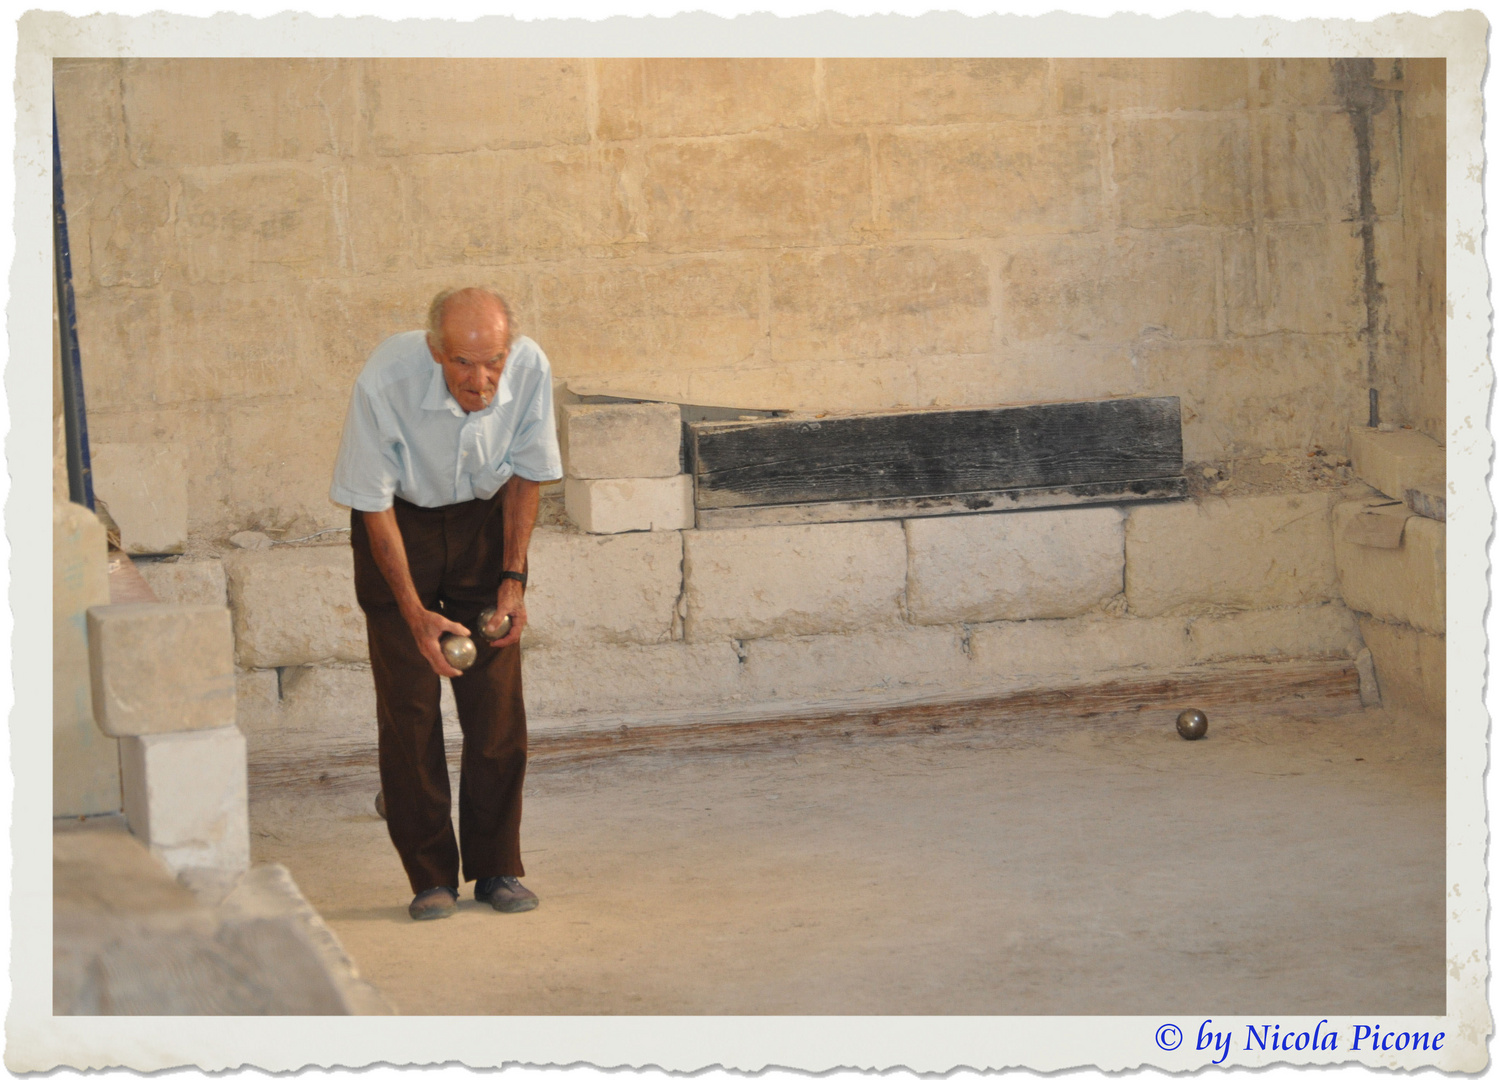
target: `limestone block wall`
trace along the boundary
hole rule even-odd
[[[1381,389],[1384,416],[1443,439],[1444,86],[1441,60],[284,59],[58,60],[55,76],[91,432],[100,443],[173,446],[186,456],[189,537],[209,541],[254,528],[281,540],[348,523],[325,495],[351,381],[383,336],[419,325],[428,299],[442,285],[485,281],[511,297],[520,329],[536,339],[574,390],[737,407],[840,411],[1153,394],[1181,395],[1187,460],[1219,463],[1345,447],[1347,425],[1362,421],[1370,383]]]

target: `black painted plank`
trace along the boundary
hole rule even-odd
[[[1175,397],[1055,403],[980,410],[932,411],[829,418],[689,424],[691,463],[698,509],[843,500],[931,496],[1013,488],[1058,487],[1180,475],[1182,467],[1180,404]]]

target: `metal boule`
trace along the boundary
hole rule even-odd
[[[375,811],[380,818],[386,819],[386,808],[384,794],[382,788],[377,794],[374,801],[374,807]]]
[[[479,632],[488,640],[492,641],[502,639],[511,629],[511,618],[508,614],[501,619],[495,632],[491,633],[487,628],[490,621],[496,613],[496,608],[492,606],[479,613],[478,622]]]
[[[1176,719],[1176,727],[1179,734],[1185,740],[1194,740],[1201,739],[1206,734],[1208,726],[1208,718],[1201,709],[1191,708],[1181,712]]]
[[[477,648],[470,637],[449,633],[442,635],[440,642],[444,657],[451,666],[461,671],[465,671],[472,667],[478,656]]]

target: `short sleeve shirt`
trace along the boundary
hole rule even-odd
[[[492,497],[512,475],[539,482],[561,479],[562,471],[556,432],[549,361],[533,340],[515,337],[491,405],[474,413],[465,412],[448,390],[441,366],[433,359],[422,330],[390,336],[375,349],[356,380],[344,426],[330,493],[333,501],[361,511],[378,512],[389,508],[396,497],[427,508]]]

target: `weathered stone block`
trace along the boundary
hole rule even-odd
[[[1357,150],[1354,142],[1353,127],[1346,112],[1296,110],[1291,112],[1267,111],[1253,112],[1253,137],[1264,193],[1263,217],[1274,220],[1317,221],[1348,220],[1357,217],[1358,203]],[[1375,174],[1391,171],[1379,168]]]
[[[637,374],[669,369],[672,373],[710,366],[734,366],[754,356],[762,341],[759,310],[762,269],[758,263],[732,254],[724,258],[685,259],[662,265],[615,266],[540,273],[537,286],[547,352],[558,370],[573,374],[625,374],[636,385]]]
[[[141,560],[135,562],[136,567],[159,601],[164,603],[227,606],[227,582],[222,561],[214,558],[181,558],[163,561]]]
[[[1445,562],[1445,524],[1415,515],[1406,519],[1398,548],[1369,547],[1355,542],[1349,531],[1355,518],[1367,507],[1386,500],[1350,500],[1336,505],[1333,512],[1336,565],[1344,602],[1351,608],[1389,622],[1406,623],[1432,634],[1445,634],[1446,567]]]
[[[239,664],[244,667],[274,667],[313,664],[327,660],[366,661],[368,656],[364,619],[354,594],[352,549],[343,546],[235,552],[225,558]]]
[[[1217,111],[1245,108],[1249,87],[1249,66],[1246,60],[1230,58],[1176,59],[1129,59],[1055,59],[1051,61],[1054,100],[1059,111],[1101,112],[1132,108],[1160,111],[1190,110]]]
[[[118,59],[56,57],[52,64],[53,92],[57,107],[59,139],[65,181],[71,182],[110,166],[124,163],[124,133],[121,86],[122,61]]]
[[[569,518],[587,533],[607,534],[637,531],[680,530],[694,528],[693,484],[691,477],[685,474],[672,477],[580,480],[568,479],[565,485],[566,512]]]
[[[646,233],[652,243],[672,250],[697,250],[739,246],[811,245],[856,242],[871,227],[870,162],[868,139],[861,133],[815,131],[725,137],[721,139],[655,143],[645,149],[645,174],[641,182]]]
[[[231,725],[236,721],[234,647],[228,611],[223,606],[149,603],[99,605],[88,610],[89,655],[94,716],[103,731],[112,737],[150,735]]]
[[[53,816],[111,813],[120,809],[120,785],[117,743],[103,734],[93,717],[86,610],[109,601],[106,536],[99,519],[82,505],[60,501],[53,504],[52,595],[52,634]]]
[[[623,644],[658,644],[672,639],[677,602],[682,586],[682,534],[675,532],[630,533],[611,536],[579,535],[548,529],[534,531],[529,552],[528,623],[523,639],[526,647],[596,643]]]
[[[1135,341],[1148,331],[1191,340],[1217,336],[1217,299],[1214,277],[1203,270],[1214,262],[1217,243],[1199,234],[1172,233],[1161,235],[1129,235],[1110,238],[1054,237],[1015,243],[1000,269],[1002,300],[1001,338],[1005,341],[1103,344]]]
[[[334,467],[347,403],[330,394],[228,403],[223,410],[227,456],[234,464],[233,505],[237,523],[251,530],[271,529],[276,539],[292,539],[330,528],[348,528],[350,521],[349,511],[328,498],[328,481]]]
[[[1445,487],[1446,469],[1445,450],[1429,436],[1414,430],[1381,431],[1357,424],[1349,428],[1350,456],[1356,475],[1392,499],[1403,501],[1407,489],[1428,486]]]
[[[528,649],[524,655],[528,722],[536,729],[551,720],[580,714],[607,715],[672,711],[720,705],[743,698],[740,658],[730,642],[693,645],[678,641],[648,646],[626,645],[552,646]]]
[[[936,130],[891,134],[877,143],[883,216],[898,233],[926,237],[992,236],[1032,229],[1077,230],[1094,228],[1100,219],[1102,198],[1099,129],[1091,123],[1017,122],[974,129]]]
[[[810,59],[772,58],[659,58],[641,59],[596,59],[598,109],[597,136],[608,140],[736,134],[780,127],[811,127],[817,123],[817,102],[813,83],[815,62]]]
[[[86,206],[86,214],[70,215],[71,222],[86,226],[81,236],[71,240],[75,251],[84,246],[88,247],[86,271],[94,283],[103,286],[151,287],[159,283],[166,268],[175,262],[173,196],[172,186],[163,174],[129,172],[103,177],[91,185],[93,197]],[[75,281],[86,267],[74,265]]]
[[[248,735],[276,729],[282,726],[278,672],[274,669],[256,669],[237,672],[235,677],[236,697],[236,725]]]
[[[1176,118],[1117,122],[1113,148],[1113,167],[1122,219],[1127,226],[1140,228],[1171,227],[1190,224],[1237,225],[1247,221],[1250,207],[1249,132],[1247,121],[1240,117],[1205,119]]]
[[[246,746],[243,734],[233,725],[206,730],[128,737],[120,741],[125,816],[131,829],[176,875],[191,868],[241,872],[249,867]]]
[[[686,639],[693,642],[738,638],[779,637],[842,632],[893,625],[900,619],[900,601],[905,586],[905,542],[900,523],[891,521],[682,532],[685,553]]]
[[[1368,320],[1363,297],[1363,244],[1356,224],[1341,223],[1325,225],[1267,226],[1230,235],[1224,281],[1229,329],[1235,335],[1255,335],[1284,332],[1321,334],[1355,332]]]
[[[840,361],[855,357],[911,356],[938,353],[981,353],[989,348],[992,323],[987,266],[977,252],[913,246],[783,254],[771,262],[771,353],[776,360]]]
[[[183,551],[187,536],[187,450],[181,445],[140,444],[95,444],[91,449],[95,496],[107,504],[110,515],[120,528],[122,549],[128,554],[157,554]]]
[[[583,62],[569,59],[534,58],[450,58],[438,64],[426,59],[384,58],[359,61],[364,72],[371,145],[377,155],[457,154],[481,148],[496,149],[560,142],[581,143],[588,139],[586,75]]]
[[[1108,507],[910,519],[904,523],[908,548],[907,605],[912,622],[931,624],[1069,617],[1091,610],[1122,591],[1124,564],[1123,515],[1119,510]]]
[[[319,735],[334,738],[362,738],[373,744],[377,736],[377,717],[373,678],[369,667],[316,667],[287,667],[280,670],[280,691],[282,702],[282,726],[288,729],[315,730]]]
[[[904,358],[870,360],[812,361],[783,364],[770,368],[733,368],[692,373],[689,383],[688,401],[720,404],[733,408],[794,409],[818,412],[826,410],[829,402],[837,402],[841,409],[858,411],[920,405],[917,368]]]
[[[1141,616],[1308,605],[1338,598],[1327,493],[1312,493],[1178,502],[1132,508],[1125,526],[1126,594],[1130,611]]]
[[[1217,616],[1203,616],[1190,621],[1188,631],[1194,662],[1212,662],[1251,657],[1289,658],[1325,656],[1355,656],[1362,646],[1356,616],[1341,603],[1333,602],[1324,605],[1241,612]]]
[[[357,112],[353,67],[360,61],[335,59],[217,58],[126,59],[123,66],[124,116],[132,156],[139,165],[213,165],[272,160],[306,160],[318,155],[350,153]]]
[[[763,638],[744,643],[746,693],[750,701],[814,701],[834,696],[873,692],[895,695],[917,691],[940,692],[960,690],[968,681],[969,673],[961,631],[951,627],[902,627],[890,630],[784,638]]]
[[[913,365],[917,390],[914,400],[925,406],[947,407],[992,406],[997,402],[1019,404],[1065,400],[1095,400],[1143,393],[1140,358],[1144,348],[1106,343],[1102,345],[1014,345],[985,355],[918,357]],[[1176,388],[1161,393],[1177,394]]]
[[[265,164],[227,172],[184,173],[177,209],[176,239],[183,272],[189,282],[289,281],[330,276],[337,272],[342,243],[327,188],[332,177],[320,169]]]
[[[1445,636],[1427,633],[1410,627],[1366,616],[1359,619],[1362,635],[1373,656],[1381,697],[1384,702],[1416,709],[1435,718],[1444,718],[1446,705],[1446,657]]]
[[[1040,678],[1085,682],[1099,673],[1134,668],[1165,671],[1183,667],[1193,662],[1185,618],[1121,618],[1093,616],[1078,619],[1001,622],[978,625],[971,628],[969,646],[973,675],[990,683],[1027,682]]]
[[[829,117],[834,124],[910,124],[989,123],[995,120],[1036,117],[1045,109],[1046,61],[1042,59],[888,58],[831,58],[823,61],[823,77]]]
[[[567,476],[574,479],[589,479],[674,476],[681,472],[682,430],[680,408],[666,402],[610,405],[567,404],[561,407],[562,424],[559,433]]]

